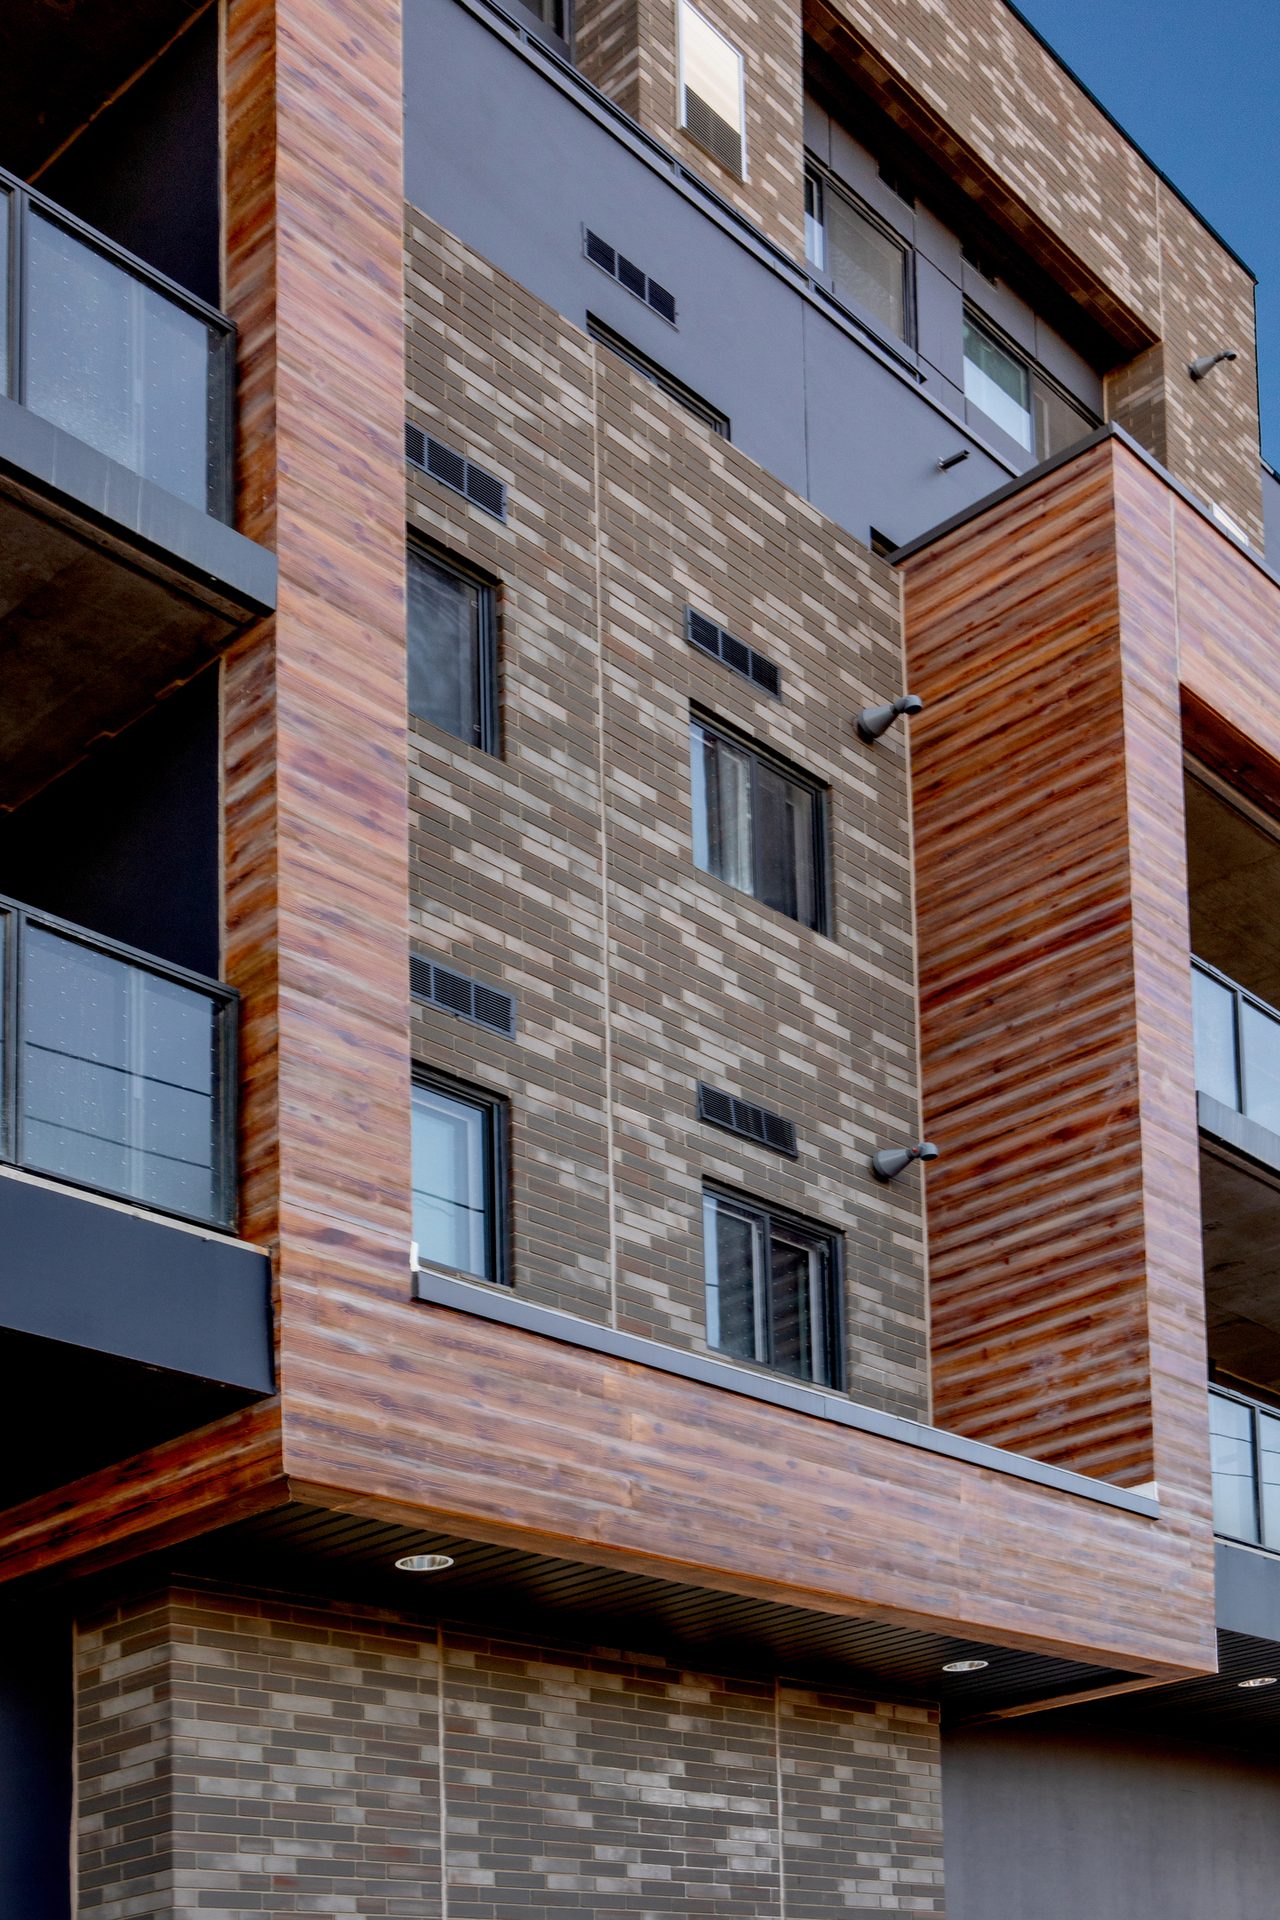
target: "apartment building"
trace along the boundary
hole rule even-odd
[[[0,1334],[8,1385],[0,1537],[0,1920],[183,1920],[297,1914],[544,1920],[571,1915],[1257,1920],[1280,1874],[1280,484],[1259,458],[1252,274],[1004,0],[360,0],[12,0],[0,27],[0,957]]]

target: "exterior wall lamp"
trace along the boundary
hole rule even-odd
[[[893,1180],[915,1161],[932,1161],[940,1156],[940,1149],[932,1142],[924,1141],[908,1148],[880,1149],[871,1158],[871,1168],[876,1179],[882,1183],[887,1183]]]
[[[863,708],[857,716],[856,731],[864,742],[870,744],[879,739],[898,718],[917,714],[923,710],[923,702],[920,697],[906,693],[890,703]]]
[[[1195,382],[1202,381],[1219,363],[1234,361],[1238,356],[1235,350],[1223,349],[1210,354],[1198,357],[1189,363],[1188,370],[1191,379]]]

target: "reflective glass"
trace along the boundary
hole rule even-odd
[[[205,1219],[218,1219],[217,1010],[207,995],[34,925],[27,927],[23,958],[21,1155],[24,1165],[151,1205]]]
[[[1045,380],[1035,377],[1032,384],[1035,426],[1035,450],[1039,459],[1046,459],[1062,451],[1090,433],[1095,423]]]
[[[704,1250],[706,1293],[707,1334],[709,1345],[737,1357],[763,1361],[765,1354],[761,1318],[764,1242],[760,1219],[712,1196],[704,1197]]]
[[[740,135],[743,131],[742,94],[742,58],[738,51],[727,41],[692,7],[683,0],[680,15],[682,78],[684,86],[697,95],[730,127]]]
[[[824,200],[823,184],[814,174],[805,174],[805,222],[806,256],[810,263],[821,271],[825,267],[826,259],[823,204]]]
[[[1020,445],[1030,451],[1032,444],[1032,422],[1029,373],[1026,365],[966,317],[964,325],[964,388],[966,398]]]
[[[12,214],[11,209],[11,195],[7,189],[0,189],[0,394],[7,395],[11,392],[11,374],[9,364],[9,345],[8,332],[10,240]]]
[[[765,903],[811,927],[817,923],[817,901],[814,864],[815,845],[815,795],[763,761],[758,767],[756,786],[758,895]]]
[[[34,210],[28,222],[26,310],[26,403],[33,411],[116,461],[202,509],[208,506],[210,335],[207,325],[164,294]]]
[[[1210,1394],[1210,1423],[1214,1522],[1215,1531],[1230,1538],[1256,1543],[1258,1539],[1251,1409],[1243,1403]]]
[[[808,926],[819,926],[821,915],[817,794],[810,788],[793,780],[767,760],[694,722],[691,726],[691,769],[693,853],[695,865]]]
[[[1280,1551],[1280,1417],[1259,1409],[1257,1413],[1262,1544]]]
[[[773,1364],[780,1370],[807,1380],[825,1381],[827,1375],[824,1276],[825,1262],[817,1246],[775,1224],[771,1232],[770,1251],[773,1346]]]
[[[1197,1089],[1231,1109],[1239,1110],[1239,1093],[1237,1075],[1235,1023],[1235,995],[1224,984],[1197,968],[1193,972],[1193,996],[1195,1075]]]
[[[491,1229],[492,1176],[491,1109],[428,1087],[416,1086],[413,1092],[412,1154],[413,1230],[421,1261],[492,1280]]]
[[[1240,1002],[1241,1043],[1244,1089],[1244,1110],[1248,1117],[1273,1132],[1280,1134],[1280,1023],[1275,1016],[1246,1000]]]
[[[899,338],[906,336],[905,248],[864,215],[840,193],[832,191],[826,195],[825,224],[827,266],[836,294],[867,313],[881,328]]]
[[[409,711],[472,745],[485,746],[482,677],[485,667],[486,589],[410,547],[408,567]]]
[[[693,759],[692,764],[694,861],[699,868],[748,893],[754,892],[753,856],[752,756],[694,723],[691,730]]]

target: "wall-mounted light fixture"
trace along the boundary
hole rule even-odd
[[[940,458],[937,463],[938,471],[947,472],[969,458],[971,449],[963,448],[947,456]]]
[[[923,1141],[909,1148],[880,1149],[872,1156],[870,1164],[875,1177],[883,1183],[891,1182],[915,1161],[932,1161],[939,1157],[940,1150],[933,1142]]]
[[[1202,381],[1219,363],[1235,361],[1238,356],[1235,350],[1223,349],[1210,354],[1198,357],[1189,363],[1188,370],[1191,379],[1196,382]]]
[[[869,745],[879,739],[898,718],[917,714],[923,710],[923,699],[911,694],[905,694],[892,702],[862,709],[856,719],[856,730],[860,738]]]

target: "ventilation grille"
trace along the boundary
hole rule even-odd
[[[780,670],[772,661],[691,607],[686,607],[686,635],[691,645],[713,656],[772,696],[781,698]]]
[[[515,1002],[513,996],[418,956],[410,956],[410,988],[414,998],[509,1037],[514,1036],[516,1029]]]
[[[686,86],[684,92],[685,115],[684,119],[685,129],[691,137],[727,169],[740,177],[743,173],[743,142],[739,132],[692,89]]]
[[[795,1124],[760,1106],[747,1102],[699,1081],[697,1088],[698,1117],[709,1124],[771,1148],[792,1158],[798,1157]]]
[[[584,250],[586,257],[672,325],[676,325],[676,302],[673,294],[590,229],[584,229]]]
[[[499,479],[426,433],[410,422],[406,422],[405,435],[406,457],[411,464],[424,471],[441,484],[459,493],[477,507],[502,521],[506,519],[506,487]]]

